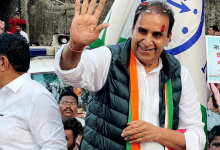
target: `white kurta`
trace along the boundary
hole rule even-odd
[[[107,47],[102,47],[92,50],[85,50],[82,55],[80,62],[76,68],[66,71],[61,69],[59,64],[62,51],[64,47],[60,47],[62,48],[57,52],[56,56],[55,65],[55,71],[59,78],[66,83],[75,87],[80,87],[85,88],[92,91],[97,91],[102,88],[106,80],[109,68],[112,55],[110,51]],[[202,115],[200,109],[200,104],[198,100],[198,96],[192,80],[188,71],[185,67],[181,66],[181,73],[182,91],[179,106],[179,129],[186,129],[188,130],[184,133],[185,137],[187,150],[193,150],[197,149],[200,150],[204,147],[206,140],[204,130],[203,132],[204,123],[202,123]],[[161,59],[157,67],[147,74],[146,73],[143,65],[136,59],[136,62],[138,74],[139,98],[139,116],[140,120],[146,121],[156,126],[159,126],[159,73],[163,65]],[[152,142],[150,143],[141,143],[141,149],[144,150],[151,146]]]
[[[29,41],[28,34],[22,30],[21,30],[20,34],[24,37],[25,37],[28,43],[29,43]]]

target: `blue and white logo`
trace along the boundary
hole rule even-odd
[[[171,40],[168,47],[166,49],[167,52],[173,55],[176,55],[181,53],[187,50],[193,46],[198,40],[201,36],[204,23],[204,0],[197,0],[197,3],[193,2],[190,0],[167,0],[167,2],[172,8],[174,12],[175,21],[174,26],[172,30],[172,35]]]

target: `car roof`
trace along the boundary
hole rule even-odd
[[[54,56],[39,56],[31,58],[30,65],[30,69],[27,71],[30,72],[32,74],[39,74],[50,73],[54,73],[54,64],[55,60]]]

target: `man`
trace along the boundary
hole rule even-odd
[[[62,120],[66,118],[75,118],[78,111],[78,98],[75,93],[71,92],[65,92],[61,94],[58,101],[59,106],[59,110],[60,110],[62,116]],[[84,127],[84,125],[85,123],[83,119],[77,118],[78,122],[79,120]]]
[[[39,46],[39,42],[35,41],[36,42],[32,42],[32,46]]]
[[[5,22],[0,20],[0,34],[2,34],[4,32],[5,28]]]
[[[211,150],[220,150],[220,125],[216,126],[214,126],[209,133],[208,137],[209,141],[208,149]]]
[[[216,36],[220,36],[220,31],[215,31],[214,35]]]
[[[0,102],[0,149],[7,150],[15,150],[19,149],[26,150],[67,150],[67,144],[65,138],[61,117],[58,106],[55,99],[49,91],[39,83],[31,79],[30,73],[27,73],[30,63],[30,57],[29,46],[21,35],[17,34],[12,34],[2,33],[0,36]]]
[[[218,27],[216,26],[210,26],[208,33],[208,35],[214,35],[216,30],[217,31],[218,31]]]
[[[16,32],[19,33],[21,33],[19,34],[26,38],[26,39],[29,44],[29,41],[28,34],[21,29],[23,29],[23,25],[21,24],[17,24],[16,27]]]
[[[72,149],[76,150],[75,149],[77,150],[79,147],[80,142],[78,141],[77,140],[78,135],[81,131],[82,130],[82,126],[80,122],[78,122],[76,118],[67,118],[63,120],[63,123],[65,135],[66,137],[68,150],[74,150]]]
[[[70,40],[66,46],[61,47],[56,56],[55,70],[60,79],[74,87],[81,87],[93,91],[93,99],[88,103],[83,139],[81,144],[81,148],[90,150],[95,149],[116,150],[125,150],[127,140],[127,148],[131,146],[142,150],[149,149],[164,149],[164,146],[173,149],[196,149],[200,150],[204,148],[206,139],[204,133],[201,112],[195,87],[187,69],[179,64],[179,61],[172,56],[166,53],[163,46],[168,46],[172,34],[171,30],[174,23],[173,14],[170,7],[165,3],[158,1],[153,1],[146,3],[140,4],[136,10],[132,30],[132,37],[125,42],[117,45],[97,48],[91,51],[84,51],[84,47],[90,44],[97,39],[102,29],[106,28],[109,24],[101,24],[97,26],[98,21],[104,6],[105,0],[101,0],[97,9],[93,16],[93,10],[95,6],[96,0],[92,0],[89,6],[87,0],[83,2],[82,8],[80,14],[80,1],[76,0],[75,15],[70,29],[71,33]],[[169,103],[173,101],[173,106],[169,108],[165,104],[170,97]],[[172,119],[169,128],[167,118]],[[173,116],[168,115],[167,111],[172,112]]]
[[[16,25],[19,24],[23,24],[21,25],[26,26],[26,21],[20,17],[22,16],[21,15],[20,11],[17,11],[15,16],[14,17],[10,19],[9,24],[13,24],[11,26],[11,32],[14,33],[16,32]]]

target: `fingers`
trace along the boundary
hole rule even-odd
[[[108,27],[110,25],[107,23],[102,23],[104,24],[99,24],[101,25],[97,26],[96,31],[98,35],[103,29],[104,29]]]
[[[96,10],[94,15],[98,20],[104,8],[105,2],[107,0],[100,0],[100,2],[97,9]]]
[[[80,0],[76,0],[75,5],[75,17],[79,16],[80,10]]]
[[[137,128],[133,128],[125,130],[124,129],[121,136],[124,137],[131,135],[134,135],[142,132],[143,129],[141,127]],[[127,126],[127,128],[128,128],[128,127]]]
[[[125,128],[124,131],[127,131],[132,129],[135,128],[141,127],[142,124],[146,122],[138,121],[133,121],[129,123],[126,124],[129,126]]]
[[[90,15],[92,15],[96,5],[96,1],[98,0],[92,0],[89,6],[87,14]]]
[[[127,125],[131,125],[134,124],[135,125],[139,123],[139,122],[143,122],[141,121],[134,121],[127,123]]]
[[[84,0],[83,3],[81,11],[81,15],[82,15],[86,14],[88,6],[88,0]]]
[[[126,142],[127,141],[131,141],[129,142],[132,143],[140,142],[140,140],[144,138],[144,133],[136,133],[138,134],[133,134],[135,135],[125,137]],[[142,142],[143,142],[143,141],[142,140]]]

